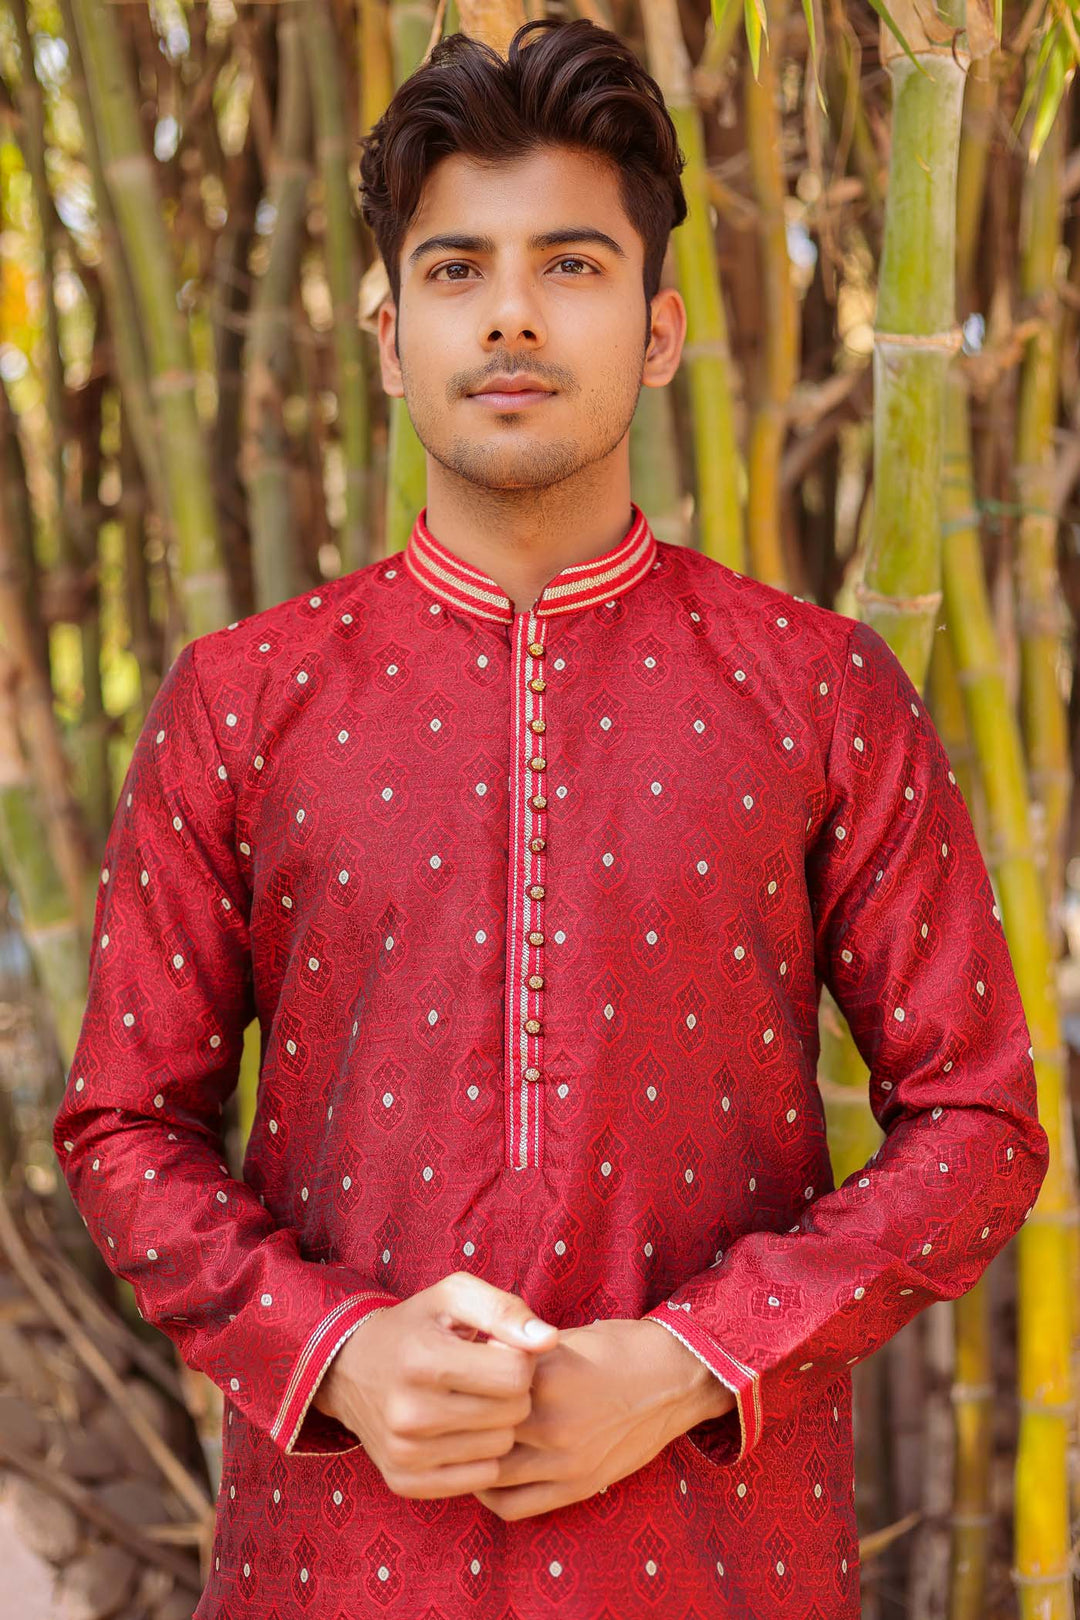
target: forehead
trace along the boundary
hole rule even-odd
[[[426,177],[418,208],[408,227],[403,244],[406,248],[435,230],[479,230],[497,240],[512,240],[555,225],[587,222],[601,227],[632,252],[635,235],[620,198],[618,167],[601,155],[572,148],[545,146],[497,163],[461,153],[448,154],[434,165]]]

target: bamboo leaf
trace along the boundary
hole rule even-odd
[[[718,36],[735,0],[711,0],[711,7],[714,30]]]
[[[1055,27],[1049,27],[1044,31],[1034,66],[1028,77],[1012,127],[1014,136],[1019,137],[1020,131],[1039,86],[1043,72],[1053,47]]]
[[[816,23],[814,4],[814,0],[802,0],[803,8],[808,30],[809,56],[817,100],[823,113],[827,115],[828,110],[819,77]]]
[[[767,46],[767,20],[763,0],[744,0],[744,21],[752,68],[756,80],[759,76],[760,49],[763,35]]]
[[[1029,165],[1037,161],[1050,129],[1057,115],[1068,79],[1072,70],[1072,51],[1060,21],[1052,31],[1054,37],[1045,72],[1043,92],[1039,100],[1034,121],[1028,155]]]

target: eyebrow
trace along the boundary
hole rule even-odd
[[[490,236],[453,233],[433,236],[422,241],[408,256],[407,264],[410,269],[423,258],[436,252],[447,251],[494,254],[498,246]],[[563,244],[580,243],[591,243],[605,248],[619,258],[625,260],[628,256],[623,248],[609,235],[593,227],[567,227],[533,235],[528,240],[529,249],[542,250]]]

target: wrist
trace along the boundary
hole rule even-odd
[[[649,1318],[642,1321],[654,1321],[660,1337],[666,1344],[665,1365],[670,1369],[672,1418],[679,1434],[699,1424],[722,1416],[735,1406],[735,1395],[701,1359],[661,1323]]]

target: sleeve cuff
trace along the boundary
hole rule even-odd
[[[684,1307],[671,1300],[646,1313],[647,1319],[657,1321],[682,1342],[735,1396],[735,1408],[721,1417],[706,1420],[687,1431],[688,1438],[716,1464],[740,1462],[760,1441],[763,1425],[759,1375],[726,1352],[711,1335],[690,1319]],[[734,1429],[737,1414],[738,1434]],[[672,1320],[678,1311],[678,1321]]]
[[[270,1433],[271,1440],[287,1455],[333,1454],[357,1449],[362,1444],[356,1435],[337,1419],[312,1406],[312,1400],[337,1351],[370,1314],[400,1303],[397,1297],[381,1291],[368,1291],[345,1298],[314,1328],[298,1357]]]

